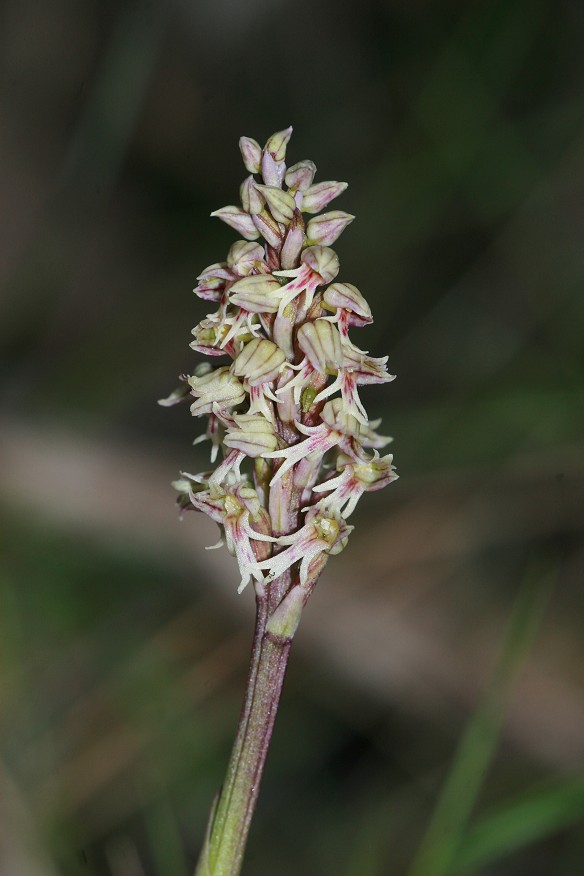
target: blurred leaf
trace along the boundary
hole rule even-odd
[[[530,567],[511,617],[500,655],[490,683],[482,701],[466,729],[430,823],[411,868],[410,876],[445,876],[452,871],[452,865],[465,833],[468,820],[495,752],[504,717],[504,709],[507,699],[535,636],[555,577],[556,563],[540,562]]]
[[[60,184],[75,189],[81,186],[87,192],[96,187],[101,191],[110,192],[119,174],[156,61],[163,32],[164,6],[136,2],[122,7],[103,57],[71,144]]]
[[[567,826],[584,817],[584,779],[575,779],[532,790],[518,799],[504,805],[491,815],[486,817],[470,830],[463,841],[451,873],[464,874],[474,872],[479,868],[530,843],[535,842]]]
[[[149,811],[146,817],[146,824],[152,852],[156,865],[156,876],[186,876],[188,869],[177,819],[169,800],[162,797]]]

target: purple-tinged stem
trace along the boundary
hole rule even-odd
[[[206,841],[194,876],[236,876],[240,873],[250,824],[257,800],[264,766],[270,742],[282,688],[294,630],[294,623],[287,633],[285,623],[277,626],[285,632],[274,632],[269,626],[266,594],[260,593],[257,598],[256,624],[249,672],[237,736],[233,748],[224,784],[210,818]]]

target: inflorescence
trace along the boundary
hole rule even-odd
[[[199,276],[195,294],[218,307],[193,329],[192,349],[209,357],[230,360],[214,368],[208,360],[196,366],[192,375],[182,375],[180,388],[159,403],[166,406],[190,399],[192,416],[208,418],[206,432],[195,441],[211,440],[211,463],[222,457],[214,470],[199,474],[183,473],[174,484],[181,509],[201,510],[221,526],[222,543],[237,560],[241,576],[240,592],[251,581],[260,589],[286,572],[305,587],[321,570],[328,555],[342,551],[352,528],[346,521],[364,492],[378,490],[397,478],[391,456],[378,453],[392,440],[375,432],[380,421],[370,422],[359,395],[359,386],[384,383],[394,379],[386,370],[387,357],[374,358],[351,343],[349,329],[373,322],[368,303],[355,285],[336,281],[340,261],[331,246],[354,217],[342,211],[319,212],[347,188],[346,182],[313,182],[317,167],[307,159],[287,168],[284,161],[292,127],[271,135],[263,149],[252,138],[240,138],[242,159],[249,174],[240,187],[241,207],[228,206],[211,213],[235,229],[243,237],[231,246],[226,261],[209,265]]]

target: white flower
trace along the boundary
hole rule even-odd
[[[358,463],[347,460],[342,470],[341,474],[313,487],[313,492],[328,494],[318,502],[315,507],[323,507],[332,508],[346,519],[354,510],[363,493],[380,489],[398,478],[392,463],[393,457],[390,453],[382,458],[375,450],[374,455],[369,461]]]
[[[326,404],[321,413],[322,425],[309,427],[298,422],[294,423],[299,432],[308,436],[306,440],[277,451],[265,454],[265,458],[284,458],[285,462],[280,466],[272,479],[271,484],[279,480],[288,470],[302,459],[318,452],[322,456],[335,446],[339,446],[344,452],[350,455],[355,455],[353,440],[359,433],[360,425],[356,418],[342,409],[342,402],[339,398]]]
[[[260,414],[233,414],[234,425],[227,430],[224,440],[225,446],[239,451],[251,458],[257,458],[263,456],[268,452],[276,450],[277,440],[271,420]]]
[[[369,356],[366,351],[361,351],[349,341],[345,341],[342,345],[342,363],[337,372],[337,379],[318,393],[314,400],[315,404],[340,390],[345,408],[365,426],[368,422],[367,413],[359,397],[357,387],[359,385],[379,384],[392,381],[396,377],[387,372],[385,367],[388,357],[376,358]]]
[[[250,540],[266,542],[277,541],[270,535],[252,528],[250,521],[260,523],[265,522],[266,516],[262,508],[256,491],[242,480],[224,488],[212,484],[209,480],[209,489],[197,493],[190,489],[190,500],[193,507],[204,512],[223,527],[226,546],[230,554],[237,559],[241,576],[238,592],[242,591],[253,577],[260,582],[264,577],[257,566],[257,560]]]
[[[342,518],[335,511],[326,509],[319,510],[307,517],[307,521],[301,529],[288,536],[283,536],[278,539],[278,543],[290,545],[287,549],[264,561],[255,564],[255,568],[269,571],[265,583],[269,583],[281,575],[295,563],[301,560],[300,569],[300,585],[306,584],[311,563],[319,553],[337,553],[342,550],[353,527],[347,525]]]
[[[212,413],[214,404],[218,404],[224,407],[233,407],[244,401],[246,394],[244,387],[236,377],[231,374],[229,367],[225,366],[214,370],[201,376],[193,375],[188,380],[196,400],[191,406],[191,415],[196,416]]]
[[[305,310],[309,308],[313,299],[316,289],[327,284],[337,275],[339,268],[339,260],[333,250],[326,246],[314,245],[304,250],[301,257],[302,266],[294,270],[282,271],[274,271],[275,276],[289,276],[294,278],[281,289],[281,298],[278,311],[281,315],[289,303],[302,293],[306,294]]]

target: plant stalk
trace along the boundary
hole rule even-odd
[[[260,783],[269,746],[281,693],[295,626],[278,624],[279,629],[275,631],[268,621],[268,601],[265,592],[258,592],[256,622],[248,677],[238,730],[230,759],[224,784],[211,812],[206,839],[194,876],[236,876],[240,873],[249,829],[259,792]]]

